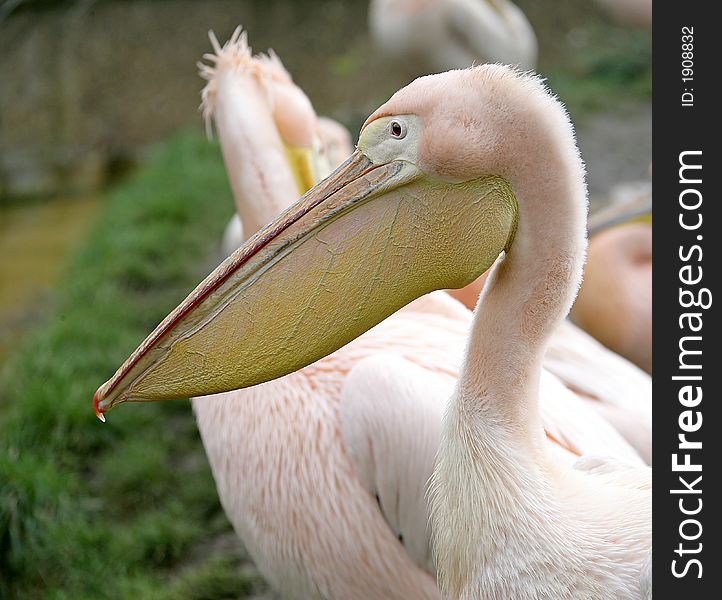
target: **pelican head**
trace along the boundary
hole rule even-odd
[[[222,47],[213,33],[208,34],[215,52],[204,55],[205,63],[198,63],[200,76],[208,81],[203,90],[201,107],[209,134],[212,121],[216,125],[239,215],[247,231],[255,231],[288,206],[290,200],[304,193],[331,170],[325,153],[318,120],[310,100],[294,82],[279,58],[272,50],[267,54],[253,55],[247,40],[247,33],[238,27]],[[274,174],[272,185],[268,186],[263,198],[248,198],[247,189],[263,176],[255,165],[263,165]]]
[[[150,401],[205,395],[254,385],[291,373],[335,351],[419,296],[437,289],[464,287],[484,272],[514,240],[519,209],[513,189],[513,169],[523,169],[526,158],[518,150],[527,138],[542,135],[532,127],[544,127],[549,106],[560,112],[539,81],[504,66],[489,65],[418,78],[373,113],[362,127],[357,148],[345,162],[218,266],[146,339],[112,377],[95,392],[94,405],[98,416],[124,401]],[[542,104],[530,111],[529,103],[516,102],[514,96],[541,97]]]
[[[218,116],[219,104],[227,102],[232,103],[245,101],[238,95],[248,94],[259,96],[273,118],[276,130],[286,144],[297,147],[309,147],[319,137],[315,113],[309,99],[295,83],[277,55],[271,50],[266,54],[253,55],[246,34],[239,25],[224,45],[220,45],[214,33],[210,31],[209,36],[214,52],[203,57],[212,64],[199,63],[199,74],[208,82],[202,92],[201,108],[209,128],[211,119]],[[226,85],[229,89],[226,98]]]

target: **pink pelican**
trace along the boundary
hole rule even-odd
[[[423,67],[434,72],[457,68],[464,68],[480,62],[499,62],[529,68],[535,67],[537,52],[537,41],[533,30],[522,11],[509,0],[371,0],[369,11],[369,24],[373,41],[385,54],[407,62],[420,62]]]
[[[418,79],[368,118],[353,156],[253,237],[206,278],[150,335],[93,398],[98,416],[119,403],[218,394],[193,401],[199,426],[225,510],[266,578],[287,598],[440,598],[429,544],[428,507],[424,494],[439,449],[431,498],[439,581],[451,597],[529,597],[538,585],[550,597],[628,598],[639,588],[650,535],[649,468],[588,457],[572,468],[576,455],[589,452],[641,462],[619,434],[590,407],[597,404],[626,417],[630,430],[644,421],[647,400],[627,396],[622,403],[586,402],[591,374],[567,373],[579,395],[542,367],[543,361],[565,371],[565,343],[580,339],[563,321],[578,286],[584,254],[586,201],[582,167],[566,113],[536,79],[499,66],[487,66]],[[467,285],[495,264],[474,316],[447,295],[427,292]],[[634,369],[607,353],[598,366],[608,374],[620,370],[634,385]],[[594,368],[596,354],[583,353]]]
[[[209,135],[211,131],[211,122],[215,122],[238,213],[227,226],[223,243],[224,253],[228,255],[239,246],[244,237],[243,231],[253,233],[276,216],[294,200],[330,172],[329,151],[334,154],[335,166],[348,155],[343,153],[352,146],[343,136],[342,127],[330,119],[319,121],[309,99],[295,83],[275,53],[253,56],[247,42],[247,34],[239,26],[222,48],[212,31],[209,35],[214,53],[203,56],[212,64],[198,63],[200,75],[209,82],[203,89],[201,106]],[[324,144],[323,135],[328,138],[328,145]]]

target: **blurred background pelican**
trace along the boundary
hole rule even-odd
[[[388,56],[420,69],[419,74],[465,68],[475,64],[494,62],[517,65],[523,69],[535,68],[537,56],[537,42],[533,29],[523,12],[508,0],[371,0],[369,10],[369,22],[373,43]]]
[[[207,141],[197,109],[202,82],[192,66],[208,48],[207,31],[215,30],[220,40],[228,40],[239,22],[250,30],[256,48],[275,48],[293,82],[279,74],[269,89],[302,90],[309,103],[300,112],[326,115],[343,126],[327,136],[322,117],[306,139],[294,138],[280,119],[254,123],[260,135],[277,136],[283,149],[282,166],[294,157],[325,153],[329,167],[343,159],[349,140],[343,130],[357,133],[366,115],[416,75],[453,66],[439,61],[460,56],[473,61],[514,59],[482,54],[474,36],[503,14],[518,14],[522,36],[512,37],[508,19],[481,38],[499,40],[498,49],[519,51],[521,40],[536,40],[536,67],[570,110],[587,167],[593,212],[608,207],[614,186],[645,179],[651,152],[651,36],[648,30],[609,17],[602,5],[574,0],[459,3],[455,11],[487,9],[484,23],[469,18],[438,33],[419,27],[426,42],[394,49],[409,31],[390,16],[381,24],[400,28],[391,49],[374,40],[371,3],[324,0],[210,0],[199,4],[175,0],[55,0],[51,2],[4,2],[0,7],[0,330],[0,594],[14,599],[35,596],[187,598],[228,597],[268,598],[274,596],[223,514],[190,408],[184,403],[153,404],[114,413],[110,426],[100,427],[87,409],[87,396],[167,312],[218,262],[219,241],[236,208],[232,171],[226,172],[221,149],[230,140]],[[581,360],[597,351],[597,341],[577,334],[559,338],[559,346],[546,358],[571,385],[567,350]],[[602,273],[611,273],[617,289],[624,264],[634,253],[608,261],[609,252],[601,251]],[[581,313],[575,313],[576,322],[594,332]],[[300,170],[289,189],[298,194]],[[320,177],[325,166],[307,171]],[[464,52],[452,49],[461,40]]]
[[[213,33],[208,34],[215,53],[203,55],[209,63],[199,63],[200,75],[208,81],[202,92],[201,108],[209,135],[214,121],[237,210],[225,229],[222,246],[223,255],[227,256],[237,248],[244,239],[275,217],[295,199],[324,177],[352,152],[351,136],[342,125],[327,117],[322,120],[317,117],[308,98],[292,79],[275,53],[253,56],[247,42],[247,34],[238,27],[222,48]]]

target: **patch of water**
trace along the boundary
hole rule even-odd
[[[36,321],[42,313],[43,302],[61,274],[68,255],[80,243],[100,204],[100,197],[96,195],[54,199],[44,202],[31,202],[0,207],[0,362],[25,329]]]

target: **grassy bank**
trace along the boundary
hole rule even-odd
[[[3,368],[0,384],[0,598],[234,598],[258,588],[259,578],[238,568],[245,560],[233,544],[221,543],[230,530],[217,499],[188,402],[136,405],[113,413],[105,426],[96,420],[90,407],[93,392],[170,309],[186,295],[204,273],[233,206],[218,148],[197,136],[181,136],[162,145],[138,175],[111,191],[89,238],[68,267],[54,297],[53,315],[30,335]]]
[[[550,87],[564,102],[575,121],[588,113],[600,111],[613,111],[626,103],[651,102],[652,94],[652,57],[651,32],[599,26],[591,26],[575,33],[585,41],[579,43],[579,48],[575,48],[574,35],[567,42],[568,57],[562,65],[551,63],[547,69],[542,69]]]

